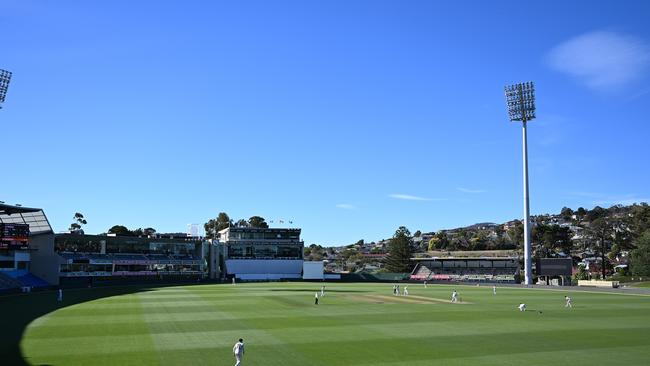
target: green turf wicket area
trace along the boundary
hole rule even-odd
[[[179,286],[121,291],[114,289],[65,290],[64,302],[59,306],[54,292],[0,298],[0,313],[3,319],[1,359],[33,365],[234,365],[232,347],[238,338],[244,338],[246,349],[243,365],[284,366],[301,365],[374,365],[379,366],[418,365],[647,365],[650,358],[650,296],[498,287],[496,296],[490,287],[408,284],[409,296],[393,296],[391,284],[363,284],[329,283],[319,305],[314,305],[314,294],[320,290],[322,283],[246,283],[238,284]],[[453,305],[449,301],[453,288],[458,291],[461,302]],[[564,308],[564,298],[567,294],[573,298],[573,309]],[[528,311],[518,312],[517,304],[526,303]]]

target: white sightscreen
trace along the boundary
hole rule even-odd
[[[303,264],[303,279],[308,280],[320,280],[324,279],[324,266],[322,261],[304,261]]]

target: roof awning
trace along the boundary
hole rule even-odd
[[[4,204],[0,204],[0,223],[9,224],[28,224],[30,229],[30,235],[35,235],[49,233],[54,233],[42,209],[8,205]]]

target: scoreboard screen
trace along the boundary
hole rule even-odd
[[[572,258],[540,258],[537,262],[537,274],[544,276],[571,276],[572,272]]]
[[[24,224],[0,223],[0,249],[28,249],[29,233],[29,224]]]

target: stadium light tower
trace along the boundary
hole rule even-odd
[[[1,69],[0,70],[0,110],[2,107],[2,103],[4,103],[9,83],[11,79],[12,73],[8,71]]]
[[[533,82],[525,82],[504,87],[508,112],[510,121],[521,121],[523,126],[523,177],[524,199],[524,245],[525,277],[525,285],[532,285],[531,235],[529,201],[528,168],[527,143],[527,122],[535,118],[535,91]]]

